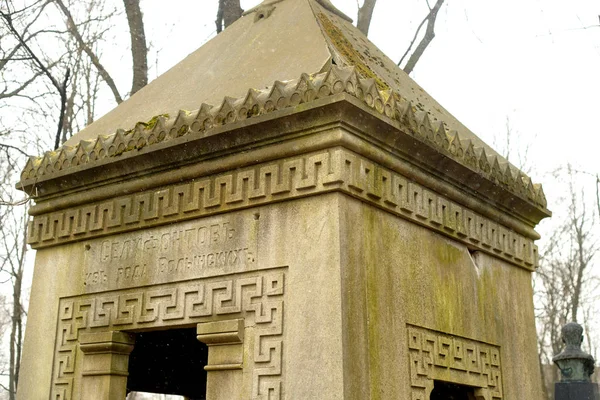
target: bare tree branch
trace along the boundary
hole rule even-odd
[[[407,63],[403,69],[408,74],[410,74],[425,51],[434,38],[435,36],[435,24],[438,13],[444,2],[444,0],[437,0],[437,1],[433,8],[431,8],[429,13],[426,19],[427,23],[426,31],[424,36],[415,50],[409,59]]]
[[[0,70],[2,70],[9,61],[11,61],[15,60],[15,59],[14,55],[19,51],[23,44],[19,43],[18,43],[4,59],[3,57],[0,61]],[[28,57],[29,60],[32,57]]]
[[[120,104],[123,100],[118,90],[114,81],[97,56],[90,47],[84,40],[77,28],[77,26],[68,8],[67,8],[62,0],[54,0],[67,19],[67,24],[71,33],[83,50],[89,57],[103,79],[110,88],[117,103]]]
[[[587,171],[577,170],[573,170],[577,173],[587,175],[591,177],[595,180],[596,205],[598,218],[600,218],[600,174],[598,173],[594,173]]]
[[[10,31],[15,37],[23,48],[24,48],[34,61],[37,65],[49,79],[59,92],[61,87],[45,65],[40,60],[37,56],[31,49],[23,38],[21,34],[17,31],[13,24],[12,20],[12,16],[8,13],[0,12],[0,14],[4,20]]]
[[[15,10],[10,14],[15,15],[20,14],[38,5],[38,4],[43,2],[45,0],[37,0],[21,9],[17,10]],[[46,0],[46,4],[48,3]]]
[[[59,136],[62,129],[62,122],[64,118],[64,103],[66,100],[66,84],[69,74],[69,69],[67,69],[65,80],[61,86],[56,79],[51,73],[49,69],[36,55],[23,38],[22,34],[20,34],[14,26],[12,21],[12,17],[10,13],[0,13],[9,29],[18,41],[31,57],[40,70],[45,74],[59,93],[61,101],[61,109],[59,117],[58,129],[57,136]]]
[[[15,207],[20,206],[26,204],[30,201],[30,198],[28,197],[25,198],[20,200],[14,201],[4,200],[0,195],[0,206]]]
[[[26,88],[40,76],[44,74],[44,71],[40,71],[35,74],[28,80],[24,82],[18,87],[9,92],[4,91],[0,93],[0,100],[6,98],[12,97],[17,95]]]
[[[397,65],[400,66],[403,61],[408,54],[409,54],[411,49],[417,38],[420,31],[424,24],[428,21],[429,15],[429,13],[422,21],[418,26],[412,39],[404,54],[403,55]]]
[[[14,150],[20,153],[26,157],[30,157],[30,155],[28,154],[20,148],[7,144],[0,143],[0,148],[5,148]]]
[[[58,123],[58,129],[55,137],[55,141],[54,150],[58,148],[60,144],[61,134],[64,128],[65,111],[67,100],[67,94],[66,94],[68,82],[70,75],[70,68],[67,68],[65,76],[62,85],[60,93],[60,115]]]

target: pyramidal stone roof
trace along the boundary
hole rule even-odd
[[[127,100],[68,140],[61,148],[29,159],[22,173],[20,186],[28,186],[74,167],[80,166],[187,135],[202,137],[213,128],[342,93],[355,97],[378,113],[400,125],[414,137],[546,211],[547,204],[541,185],[533,183],[529,177],[506,161],[449,113],[352,25],[351,20],[339,11],[327,0],[268,0],[248,11],[234,24]]]

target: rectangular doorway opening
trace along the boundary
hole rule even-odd
[[[448,382],[440,381],[435,380],[434,383],[434,388],[431,393],[430,400],[476,400],[474,388],[469,386],[456,384]]]
[[[187,398],[183,396],[176,395],[160,394],[144,392],[130,392],[127,396],[125,400],[187,400]]]
[[[204,368],[208,360],[208,347],[196,339],[196,328],[191,328],[136,333],[136,338],[134,348],[129,357],[127,388],[128,398],[149,399],[148,393],[171,395],[177,395],[190,400],[206,400],[206,372]]]

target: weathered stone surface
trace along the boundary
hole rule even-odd
[[[332,64],[327,72],[310,75],[305,74],[299,79],[283,82],[276,81],[272,87],[261,91],[250,89],[246,96],[235,99],[226,97],[219,108],[203,104],[201,108],[192,112],[180,111],[177,117],[168,119],[164,116],[155,116],[156,120],[148,123],[138,123],[134,129],[127,132],[120,130],[111,135],[101,136],[94,140],[82,141],[75,147],[66,146],[37,158],[31,157],[22,174],[23,186],[28,181],[35,180],[80,166],[94,163],[108,157],[117,157],[128,151],[138,151],[147,146],[168,141],[186,135],[199,138],[207,135],[212,128],[266,114],[276,110],[283,109],[342,93],[354,96],[379,113],[399,122],[401,127],[423,142],[477,172],[496,184],[527,199],[544,210],[547,204],[541,185],[533,184],[530,178],[512,166],[498,155],[488,156],[484,148],[474,147],[471,140],[461,140],[457,131],[448,131],[442,120],[434,133],[427,113],[422,113],[420,117],[414,114],[416,107],[397,92],[380,91],[373,79],[362,79],[353,66],[341,70]]]
[[[299,398],[308,398],[335,388],[340,393],[342,383],[341,364],[333,369],[330,360],[340,359],[341,341],[331,331],[341,332],[340,295],[337,243],[337,203],[330,194],[318,197],[257,208],[259,229],[258,244],[260,250],[259,265],[247,272],[207,278],[174,280],[170,283],[86,294],[83,288],[85,247],[78,243],[40,250],[37,255],[28,332],[23,356],[24,370],[19,396],[24,399],[48,399],[52,393],[63,399],[83,399],[79,378],[81,363],[78,353],[79,334],[120,330],[131,332],[193,325],[204,322],[243,318],[245,326],[244,339],[244,367],[256,373],[245,376],[242,386],[250,399],[253,390],[259,395],[271,387],[282,385],[286,376],[293,374],[299,381],[294,393],[287,382],[284,387],[288,396],[297,392]],[[305,354],[301,361],[290,363],[285,354]],[[284,340],[283,332],[294,332]],[[59,272],[54,271],[54,265],[62,265]],[[311,314],[306,307],[317,310]],[[291,270],[289,262],[295,265]]]
[[[164,85],[172,86],[184,83],[187,89],[195,87],[204,94],[218,89],[214,88],[202,92],[202,85],[190,85],[182,70],[189,63],[207,62],[206,51],[214,58],[216,51],[208,44],[197,51],[205,55],[201,62],[196,53],[149,85],[120,106],[70,139],[65,146],[29,160],[23,171],[20,185],[24,188],[32,183],[74,168],[96,163],[108,157],[118,157],[125,153],[188,135],[197,138],[204,137],[216,128],[287,108],[298,109],[301,104],[341,93],[353,95],[380,114],[397,121],[402,128],[429,146],[445,153],[498,185],[546,210],[547,203],[541,185],[533,183],[530,178],[503,159],[432,99],[394,63],[369,42],[358,38],[361,34],[343,18],[311,0],[268,3],[269,8],[282,7],[279,13],[289,15],[293,3],[299,18],[308,18],[303,34],[307,37],[314,35],[320,39],[300,46],[301,49],[313,48],[322,42],[328,43],[329,58],[322,63],[292,75],[286,68],[280,69],[278,79],[256,86],[247,84],[248,74],[241,74],[240,82],[230,74],[209,77],[209,86],[221,81],[236,85],[236,90],[227,91],[228,85],[219,86],[220,93],[231,95],[244,86],[248,92],[244,95],[219,98],[215,106],[201,102],[195,92],[192,100],[176,97],[179,105],[178,111],[171,105],[164,103]],[[273,65],[282,66],[286,61],[279,59],[271,63],[268,58],[247,59],[246,68],[256,74],[262,71],[261,79],[272,74]],[[253,32],[244,36],[246,41],[235,41],[235,46],[223,46],[226,52],[245,50],[256,45],[255,31],[247,18],[233,25]],[[276,36],[268,45],[272,49],[280,49],[285,52],[298,43],[286,36]],[[320,52],[310,51],[311,57],[302,58],[302,51],[284,57],[296,57],[302,65]],[[135,121],[130,121],[133,116],[151,106],[157,111]],[[233,55],[220,54],[213,62],[228,63]],[[232,41],[232,29],[210,42],[225,40]],[[210,74],[210,69],[197,68],[196,73]],[[196,101],[190,107],[182,108],[187,101]],[[185,90],[178,90],[176,95],[185,97]],[[219,65],[218,71],[224,73],[229,70]],[[258,90],[252,88],[268,86],[268,89]],[[308,75],[311,71],[326,71]]]
[[[479,389],[476,393],[491,399],[541,399],[539,384],[540,374],[538,365],[530,273],[522,269],[511,268],[503,261],[478,251],[472,252],[465,246],[429,230],[396,218],[356,200],[344,197],[342,201],[340,218],[343,323],[346,328],[343,333],[345,369],[345,392],[348,399],[380,398],[391,399],[428,399],[434,379],[472,386]]]
[[[475,147],[482,146],[482,141],[448,112],[345,19],[322,6],[323,2],[311,0],[285,0],[265,3],[274,8],[270,17],[255,21],[253,14],[241,19],[113,110],[70,139],[66,144],[75,146],[82,140],[94,139],[99,135],[111,134],[118,128],[131,128],[141,121],[147,121],[163,113],[175,117],[179,110],[195,110],[203,103],[219,106],[225,96],[243,97],[249,88],[260,89],[271,85],[274,81],[295,79],[301,74],[321,71],[332,58],[341,66],[357,66],[363,78],[374,78],[381,90],[390,89],[398,91],[419,110],[429,113],[434,121],[445,121],[451,129],[459,131],[464,139],[476,140]]]
[[[200,278],[237,273],[256,269],[258,223],[253,213],[247,212],[241,214],[225,216],[219,216],[198,220],[189,221],[179,224],[92,240],[80,243],[84,250],[83,268],[85,277],[84,282],[86,292],[95,292],[169,282],[176,280]]]
[[[108,200],[94,206],[87,205],[37,217],[30,223],[28,242],[37,248],[106,235],[156,224],[174,223],[178,220],[268,203],[277,200],[289,199],[339,190],[461,241],[472,246],[499,256],[519,266],[530,269],[537,265],[537,248],[531,239],[495,222],[496,215],[486,217],[396,173],[346,150],[325,151],[256,166],[169,187]],[[198,234],[209,234],[207,222],[176,226],[129,235],[117,235],[114,240],[96,240],[82,244],[86,249],[86,266],[93,265],[95,270],[88,268],[92,285],[107,288],[108,277],[103,274],[102,264],[110,261],[115,266],[115,260],[126,275],[126,268],[139,264],[138,273],[147,276],[149,271],[142,265],[150,263],[151,275],[158,278],[157,268],[167,272],[175,268],[174,261],[187,263],[186,258],[211,254],[211,252],[195,253],[181,250],[181,245],[189,246],[189,240],[198,242]],[[252,213],[248,213],[244,218],[234,222],[221,218],[220,229],[239,224],[239,235],[230,234],[241,241],[236,244],[227,242],[229,247],[216,247],[221,257],[226,250],[243,269],[242,261],[251,262],[256,251],[253,246]],[[169,241],[172,236],[177,244],[174,252],[168,257],[161,251],[163,237]],[[119,275],[110,279],[111,285],[118,280]],[[244,186],[254,189],[244,193]],[[208,245],[205,237],[201,247]]]
[[[225,96],[243,97],[249,88],[261,89],[270,85],[276,80],[294,79],[304,72],[318,72],[328,61],[330,54],[308,1],[286,0],[274,5],[275,9],[270,17],[255,22],[253,16],[242,18],[142,89],[129,99],[70,139],[66,144],[77,145],[82,139],[93,139],[98,136],[112,133],[118,128],[133,128],[138,121],[150,121],[154,116],[165,114],[176,116],[179,110],[195,110],[203,103],[218,105]]]
[[[476,396],[487,400],[541,399],[530,276],[537,264],[535,224],[549,215],[541,187],[494,153],[402,73],[324,0],[270,0],[260,5],[214,40],[58,150],[31,160],[23,172],[22,189],[36,195],[27,240],[37,251],[18,395],[20,400],[61,400],[122,397],[127,385],[127,355],[141,331],[196,328],[198,340],[209,345],[206,388],[208,400],[258,399],[428,399],[436,381],[465,386]]]

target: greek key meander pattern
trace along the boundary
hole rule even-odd
[[[72,400],[79,333],[112,330],[129,330],[199,323],[217,319],[221,316],[235,318],[241,316],[246,319],[246,326],[255,325],[255,343],[250,362],[252,369],[252,400],[282,400],[282,370],[284,271],[274,270],[257,276],[245,276],[223,280],[208,279],[160,286],[136,291],[122,291],[60,299],[59,316],[53,374],[52,400]]]
[[[465,338],[449,335],[423,328],[408,325],[408,343],[410,366],[410,376],[412,391],[411,400],[428,400],[434,384],[434,380],[438,379],[458,384],[468,385],[477,388],[475,395],[478,400],[503,400],[500,354],[500,347]]]
[[[537,248],[531,240],[441,196],[402,176],[344,149],[335,149],[259,165],[164,188],[116,198],[99,203],[37,216],[29,224],[28,243],[37,248],[150,226],[154,226],[272,202],[336,190],[342,191],[474,247],[495,255],[524,268],[533,269],[537,264]]]

